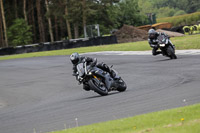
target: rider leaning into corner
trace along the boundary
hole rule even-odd
[[[156,51],[158,50],[158,46],[157,43],[158,45],[158,41],[157,37],[161,35],[163,35],[169,38],[171,38],[169,36],[164,33],[158,32],[157,33],[154,29],[150,29],[148,32],[148,41],[150,45],[150,47],[154,48],[152,50],[152,55],[156,56],[157,55],[163,53],[160,51]],[[172,47],[176,48],[175,47],[169,39],[169,43]]]
[[[77,53],[72,53],[70,57],[70,59],[73,65],[73,74],[71,75],[76,76],[77,76],[77,68],[76,66],[80,63],[82,63],[86,61],[88,65],[90,65],[94,67],[95,66],[107,72],[111,75],[112,78],[117,79],[115,78],[119,78],[121,77],[117,77],[115,72],[109,67],[105,63],[101,62],[103,63],[98,63],[97,65],[97,59],[95,58],[93,58],[81,56]],[[88,85],[84,84],[83,85],[83,89],[89,91],[90,89]]]

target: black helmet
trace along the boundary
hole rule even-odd
[[[148,32],[149,38],[151,39],[155,39],[156,35],[157,32],[153,29],[150,29]]]
[[[80,59],[80,55],[77,53],[72,53],[70,57],[70,59],[73,64],[77,64],[78,63]]]

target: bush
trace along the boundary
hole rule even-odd
[[[29,30],[31,30],[31,26],[28,25],[24,19],[16,19],[13,24],[14,25],[11,25],[8,29],[8,39],[9,45],[14,46],[23,45],[30,44],[32,41],[32,32]]]
[[[175,16],[183,15],[187,13],[183,10],[181,10],[177,11],[174,15]]]
[[[158,9],[157,13],[156,13],[158,18],[166,17],[170,17],[174,15],[176,11],[174,8],[165,7],[161,7],[163,8]]]
[[[158,23],[163,22],[169,22],[173,24],[173,26],[178,26],[191,25],[196,24],[200,19],[200,12],[195,12],[197,13],[188,14],[177,16],[162,18],[157,19],[157,21]]]

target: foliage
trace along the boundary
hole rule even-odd
[[[158,9],[157,13],[157,17],[160,18],[165,17],[169,17],[174,16],[174,15],[176,11],[174,8],[164,7],[162,7]]]
[[[196,24],[198,20],[199,22],[200,18],[200,12],[195,12],[197,13],[188,14],[177,16],[162,18],[157,19],[157,22],[169,22],[173,24],[173,26],[177,26],[190,25]]]
[[[177,9],[186,11],[188,13],[196,12],[197,10],[198,8],[199,10],[200,5],[200,1],[198,0],[178,0],[180,1],[174,0],[155,0],[151,2],[153,3],[151,4],[155,5],[153,6],[157,8],[167,7],[176,9],[177,7]]]
[[[117,12],[119,12],[119,9],[115,7],[118,5],[119,0],[101,0],[97,1],[91,0],[86,0],[86,5],[85,9],[83,9],[82,1],[83,0],[79,1],[69,0],[67,2],[68,10],[69,14],[67,18],[70,22],[72,24],[78,23],[79,32],[82,34],[83,34],[83,25],[82,20],[83,22],[83,10],[87,13],[86,14],[86,17],[87,25],[91,25],[98,24],[100,25],[100,30],[101,34],[106,34],[111,32],[109,31],[120,26],[119,25],[119,21],[118,23],[117,20],[118,15]],[[64,14],[64,12],[66,4],[63,3],[65,3],[64,1],[66,0],[59,0],[59,2],[55,1],[57,0],[52,0],[52,4],[50,6],[51,12],[49,13],[55,16],[59,16],[59,14]],[[63,16],[66,20],[66,16],[63,15]],[[59,9],[58,9],[54,7],[59,7]]]
[[[125,24],[129,25],[138,26],[142,25],[147,24],[147,18],[146,13],[156,13],[158,18],[164,17],[175,16],[183,14],[197,11],[200,7],[200,1],[198,0],[139,0],[81,0],[77,1],[73,0],[48,0],[49,9],[48,13],[45,7],[44,1],[40,1],[41,7],[40,9],[36,9],[36,1],[30,0],[26,3],[25,7],[23,1],[9,1],[11,0],[6,1],[4,0],[5,12],[6,24],[7,28],[13,26],[13,21],[20,18],[24,18],[25,14],[26,14],[28,18],[26,22],[27,24],[33,26],[31,31],[34,36],[32,36],[33,43],[38,43],[40,39],[39,35],[43,36],[46,42],[51,40],[48,35],[50,31],[48,25],[44,23],[48,23],[47,17],[51,22],[54,36],[54,40],[60,40],[67,37],[70,33],[68,30],[69,28],[72,33],[72,35],[82,37],[84,32],[83,31],[83,24],[90,25],[99,24],[101,34],[109,34],[111,30],[119,28]],[[19,36],[17,40],[12,32],[8,32],[9,36],[8,41],[13,45],[21,45],[19,41]],[[181,23],[190,23],[190,21],[195,21],[198,17],[194,16],[188,20],[181,18]],[[46,31],[39,31],[39,24]],[[68,12],[68,16],[64,13],[67,6]],[[175,20],[174,24],[175,23],[179,23],[180,20]],[[26,42],[22,44],[26,44],[31,41]],[[84,7],[83,1],[86,2]],[[39,19],[38,14],[41,14]],[[1,37],[1,42],[4,41]],[[69,23],[65,21],[68,19]]]
[[[198,0],[165,0],[139,0],[139,5],[143,14],[150,13],[155,13],[157,14],[157,18],[165,17],[169,17],[173,16],[182,15],[184,14],[197,12],[200,8],[200,1]]]
[[[138,0],[122,0],[117,7],[118,8],[118,12],[117,13],[118,17],[117,19],[120,25],[120,27],[124,24],[137,26],[142,25],[143,20],[144,21],[143,17],[140,13],[139,7],[138,4]]]
[[[183,15],[187,13],[183,10],[181,10],[177,11],[174,15],[175,16]]]
[[[26,21],[23,19],[16,19],[15,21],[14,19],[13,25],[8,28],[8,34],[7,32],[8,36],[9,44],[11,44],[13,46],[23,45],[30,44],[32,41],[32,32],[29,30],[31,30],[31,26],[27,25]]]
[[[143,14],[155,12],[155,8],[153,6],[152,2],[149,0],[139,0],[138,3],[140,10]]]

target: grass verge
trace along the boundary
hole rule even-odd
[[[50,132],[53,133],[145,133],[147,132],[156,133],[199,133],[200,131],[200,104],[194,104],[196,105],[192,105],[184,107],[156,112],[151,113],[142,115],[135,116],[133,117],[116,120],[100,123],[74,128],[68,129],[62,131]]]
[[[69,49],[57,50],[41,52],[28,53],[24,54],[20,54],[5,56],[0,56],[0,60],[14,59],[19,58],[26,58],[44,56],[48,56],[65,55],[69,55],[74,52],[83,53],[90,52],[109,51],[140,51],[151,50],[147,41],[139,41],[141,42],[124,43],[120,44],[104,45],[97,46],[85,47]],[[181,37],[177,37],[171,38],[171,41],[176,45],[176,49],[180,49],[178,50],[185,49],[200,49],[200,34],[196,34],[198,35],[190,35]]]

